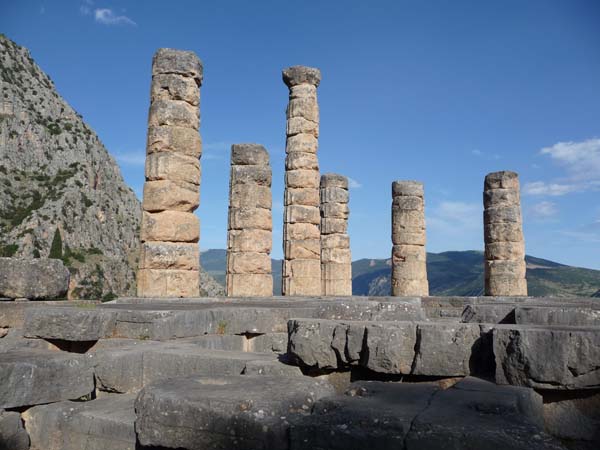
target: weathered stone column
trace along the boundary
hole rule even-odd
[[[346,177],[335,174],[326,174],[321,176],[320,187],[321,215],[321,263],[322,285],[322,295],[329,296],[337,295],[342,296],[352,296],[352,275],[350,241],[347,229],[348,225],[349,209],[348,204],[349,200],[348,181]]]
[[[428,296],[429,292],[426,264],[426,250],[425,245],[426,241],[424,207],[424,192],[422,183],[414,181],[397,181],[392,184],[392,240],[393,244],[392,255],[392,265],[391,292],[392,296]]]
[[[273,283],[270,254],[272,246],[272,206],[271,183],[272,177],[268,152],[263,146],[255,144],[238,144],[231,147],[230,197],[228,223],[228,242],[226,280],[226,296],[273,296]]]
[[[286,145],[286,163],[283,236],[284,244],[284,259],[282,271],[282,295],[298,295],[302,296],[321,295],[320,227],[319,196],[320,177],[317,155],[319,128],[319,111],[317,99],[317,90],[321,77],[320,70],[299,65],[283,70],[283,80],[289,88],[289,102],[287,110]]]
[[[508,171],[501,171],[488,174],[485,178],[484,187],[484,230],[485,252],[485,296],[527,296],[527,290],[524,237],[523,237],[518,174]]]
[[[147,144],[147,151],[141,232],[141,254],[137,279],[137,292],[140,297],[190,297],[199,295],[199,220],[193,212],[199,204],[201,140],[199,133],[199,90],[203,75],[202,63],[193,52],[169,49],[159,49],[153,57],[151,92]]]

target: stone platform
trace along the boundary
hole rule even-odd
[[[482,297],[276,297],[268,298],[121,299],[109,303],[81,302],[0,302],[0,449],[234,449],[291,449],[414,448],[591,449],[600,446],[600,304],[593,299]]]

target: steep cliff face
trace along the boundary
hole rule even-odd
[[[0,43],[0,256],[45,257],[61,257],[70,269],[72,278],[69,294],[71,298],[88,297],[109,297],[114,294],[131,295],[135,293],[135,268],[137,264],[140,205],[134,193],[124,182],[117,165],[95,133],[56,91],[52,80],[34,63],[27,50],[1,35]]]

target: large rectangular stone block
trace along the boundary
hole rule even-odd
[[[196,158],[178,153],[172,152],[156,152],[148,155],[146,159],[145,170],[146,181],[168,180],[172,181],[190,183],[196,185],[200,185],[201,177],[200,161]]]
[[[227,263],[227,272],[240,274],[242,273],[265,274],[271,274],[271,259],[269,255],[265,253],[249,252],[228,252]]]
[[[184,101],[170,100],[158,100],[151,103],[148,122],[149,127],[166,126],[188,127],[198,131],[199,125],[199,115],[198,108],[191,105]]]
[[[153,76],[151,86],[151,103],[160,100],[182,100],[194,106],[199,106],[200,94],[198,86],[192,77],[187,77],[176,74],[157,74]]]
[[[172,210],[186,212],[193,212],[199,205],[199,191],[197,185],[166,180],[148,181],[144,184],[143,203],[144,210],[150,212],[158,212],[166,210]]]
[[[350,263],[340,263],[331,262],[322,265],[322,278],[325,280],[336,280],[347,279],[351,281],[352,277],[352,268]]]
[[[149,242],[144,242],[141,246],[141,254],[139,266],[140,269],[167,269],[190,270],[199,270],[199,262],[200,254],[198,245],[194,243]]]
[[[296,117],[300,117],[310,121],[318,123],[319,121],[319,109],[316,96],[304,96],[290,99],[287,109],[287,117],[288,119]]]
[[[229,213],[229,225],[230,229],[240,230],[249,229],[258,229],[270,231],[272,230],[272,215],[271,210],[259,208],[243,209],[238,209],[230,208]]]
[[[240,230],[229,230],[228,235],[228,249],[241,252],[249,252],[270,253],[272,248],[272,234],[269,230],[251,229],[242,229]]]
[[[349,216],[350,211],[347,203],[324,203],[321,207],[321,213],[322,217],[327,218],[334,218],[347,220]]]
[[[316,136],[309,134],[301,133],[303,134],[297,134],[292,136],[288,135],[286,141],[286,153],[299,152],[312,153],[316,154],[318,149],[318,141]]]
[[[346,234],[348,230],[348,222],[346,219],[334,218],[328,218],[326,217],[321,219],[321,234]]]
[[[522,223],[520,205],[515,205],[513,206],[507,206],[489,207],[484,210],[484,225],[499,223]]]
[[[350,249],[350,240],[348,234],[331,234],[327,235],[321,235],[321,245],[322,249],[332,249],[336,248],[341,249]]]
[[[269,166],[245,165],[231,165],[231,181],[232,185],[253,185],[251,184],[270,187],[272,180],[271,170]]]
[[[347,265],[351,264],[351,252],[349,248],[323,248],[321,254],[321,259],[323,263],[327,263],[342,264]]]
[[[196,270],[175,270],[153,269],[141,269],[137,271],[138,289],[138,295],[142,297],[195,297],[199,296],[199,272]]]
[[[254,273],[232,273],[227,276],[227,291],[229,296],[238,296],[242,297],[259,296],[273,296],[273,278],[270,272],[262,274]]]
[[[313,259],[297,259],[284,261],[283,266],[283,272],[284,276],[297,277],[316,278],[321,279],[321,264],[319,258]]]
[[[288,153],[285,162],[285,166],[286,170],[294,170],[298,169],[311,170],[319,170],[319,165],[317,155],[314,153],[310,153],[302,151],[293,151]]]
[[[525,254],[525,249],[524,240],[519,242],[491,242],[486,244],[485,249],[485,256],[488,261],[495,260],[524,260]]]
[[[294,223],[285,225],[284,234],[284,240],[320,240],[320,229],[319,225],[315,224],[299,223]]]
[[[288,188],[285,192],[285,205],[303,205],[319,207],[319,191],[313,188]]]
[[[283,275],[282,284],[282,290],[284,295],[291,296],[295,295],[302,296],[318,296],[322,295],[321,277],[314,277],[296,276],[292,277]]]
[[[178,211],[165,211],[153,213],[144,211],[142,214],[141,235],[142,242],[149,241],[188,242],[194,243],[198,242],[200,233],[200,222],[198,217],[193,213]]]
[[[285,174],[285,182],[287,188],[310,188],[319,189],[319,184],[320,176],[318,171],[314,170],[297,169],[295,170],[287,170]]]
[[[177,152],[195,158],[199,158],[202,153],[202,142],[198,131],[192,128],[176,126],[152,126],[148,128],[147,145],[147,150],[148,154],[156,152]]]
[[[330,188],[320,190],[320,203],[349,203],[349,194],[348,190],[340,187],[328,187]]]
[[[284,242],[284,252],[286,256],[290,259],[314,259],[319,258],[321,250],[320,244],[318,240],[290,240]]]
[[[289,205],[285,207],[284,216],[284,223],[306,223],[318,225],[322,222],[321,221],[319,210],[317,207],[301,205]]]
[[[272,205],[272,200],[271,189],[267,186],[248,184],[232,185],[229,206],[236,209],[245,209],[249,207],[258,208],[271,209]]]
[[[286,126],[286,135],[291,136],[301,134],[306,134],[311,135],[318,138],[319,134],[319,123],[314,121],[308,120],[302,117],[292,117],[287,119]]]

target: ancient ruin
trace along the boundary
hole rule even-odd
[[[273,296],[273,284],[270,255],[272,246],[272,217],[271,208],[272,204],[271,185],[272,177],[268,151],[262,146],[255,144],[236,144],[231,147],[231,166],[228,223],[226,283],[226,292],[228,296]]]
[[[429,291],[426,266],[424,197],[423,184],[415,181],[395,181],[392,185],[392,268],[391,291],[393,296],[419,296],[428,295]]]
[[[283,240],[284,258],[282,273],[282,295],[321,295],[321,265],[319,193],[320,179],[317,155],[319,130],[319,109],[317,99],[317,88],[322,77],[319,69],[301,66],[295,66],[283,70],[283,80],[289,89],[289,101],[287,109],[284,216]]]
[[[194,212],[199,203],[201,141],[199,133],[199,91],[203,75],[202,63],[193,52],[160,48],[154,56],[152,67],[151,102],[148,124],[147,151],[141,232],[142,246],[137,281],[138,295],[142,297],[191,297],[199,295],[199,221]]]
[[[501,171],[488,174],[485,178],[484,187],[484,229],[485,251],[485,295],[494,296],[527,296],[525,253],[525,248],[522,227],[519,182],[517,173],[507,171]]]
[[[320,187],[321,215],[321,263],[322,285],[322,295],[329,296],[352,296],[352,274],[350,240],[348,233],[349,201],[348,178],[337,174],[326,174],[321,176]]]

